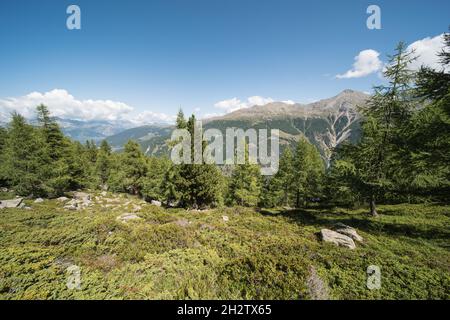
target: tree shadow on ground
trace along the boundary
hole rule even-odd
[[[357,229],[373,235],[385,235],[393,237],[405,236],[412,238],[420,238],[430,240],[443,240],[448,241],[450,238],[450,231],[445,229],[427,225],[410,224],[391,221],[386,221],[376,217],[372,217],[366,213],[354,213],[350,214],[339,210],[335,211],[320,209],[293,209],[289,210],[279,210],[275,211],[263,210],[259,211],[262,215],[273,216],[281,216],[286,218],[297,224],[304,226],[313,226],[319,229],[324,228],[331,228],[337,223],[342,223]]]

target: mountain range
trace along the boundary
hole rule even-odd
[[[293,145],[299,138],[304,137],[317,146],[325,161],[329,162],[333,149],[345,140],[356,141],[359,136],[359,118],[358,107],[364,107],[365,103],[369,96],[364,93],[347,89],[333,97],[307,104],[291,104],[280,102],[276,102],[240,109],[222,116],[203,119],[203,129],[216,128],[223,132],[230,127],[246,130],[250,128],[259,129],[279,129],[281,149],[288,145]],[[166,124],[150,124],[139,126],[130,121],[112,121],[100,120],[86,121],[57,118],[57,121],[66,135],[83,143],[87,140],[93,140],[97,142],[106,139],[115,151],[120,151],[125,143],[131,139],[138,142],[147,155],[161,155],[170,153],[167,143],[175,126]]]
[[[215,128],[225,132],[226,128],[232,127],[246,130],[250,128],[259,129],[279,129],[281,147],[294,144],[299,138],[304,137],[317,146],[326,162],[330,160],[333,149],[345,140],[356,141],[359,136],[359,118],[358,107],[363,107],[369,95],[348,89],[333,97],[308,104],[289,104],[281,102],[274,102],[264,105],[241,109],[222,116],[203,120],[203,129]],[[147,125],[126,130],[105,138],[112,145],[114,150],[120,150],[126,141],[132,139],[139,142],[146,154],[151,155],[169,154],[166,142],[170,137],[173,126]]]

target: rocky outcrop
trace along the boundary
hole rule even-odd
[[[359,235],[355,229],[349,226],[342,223],[339,223],[335,224],[335,231],[339,233],[347,236],[351,238],[355,241],[359,242],[363,242],[363,238]]]
[[[329,229],[322,229],[320,232],[320,236],[323,242],[330,242],[336,245],[346,247],[351,249],[355,249],[356,247],[355,243],[354,243],[353,239],[348,236]]]
[[[73,196],[73,199],[69,201],[65,204],[64,209],[69,210],[79,210],[84,209],[90,206],[91,206],[91,195],[83,192],[75,192]]]
[[[74,192],[73,197],[73,199],[78,200],[80,200],[84,202],[86,201],[90,201],[91,199],[91,195],[87,193],[83,192]]]

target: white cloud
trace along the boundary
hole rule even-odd
[[[0,99],[0,119],[7,120],[12,112],[17,112],[28,118],[35,118],[36,105],[44,104],[48,107],[52,116],[68,119],[85,120],[106,120],[111,121],[122,120],[126,120],[141,124],[151,122],[170,122],[174,120],[174,117],[163,113],[155,113],[148,110],[138,114],[134,113],[134,108],[122,102],[107,100],[95,100],[91,99],[83,100],[78,100],[66,90],[62,89],[55,89],[44,93],[33,92],[21,97],[13,97]]]
[[[383,63],[379,58],[380,53],[372,49],[362,50],[355,58],[354,57],[355,61],[352,68],[343,74],[336,75],[336,78],[341,79],[357,78],[364,77],[370,74],[374,73],[378,71],[383,67]]]
[[[407,50],[410,51],[415,50],[415,55],[419,57],[409,65],[412,70],[417,70],[423,65],[428,66],[435,69],[440,69],[441,67],[437,53],[441,52],[444,46],[444,35],[442,34],[432,38],[428,37],[414,42],[407,47]]]
[[[235,97],[231,99],[220,101],[213,105],[217,108],[225,110],[226,113],[232,112],[240,109],[247,108],[257,105],[264,105],[275,101],[271,98],[267,98],[259,96],[253,96],[248,98],[247,97],[247,101],[242,101],[239,99]]]
[[[168,115],[164,113],[158,113],[150,111],[145,111],[136,115],[132,115],[127,117],[124,117],[124,119],[132,122],[138,125],[146,124],[151,123],[171,123],[175,121],[176,117],[175,115]]]

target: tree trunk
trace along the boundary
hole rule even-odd
[[[370,214],[375,217],[379,216],[378,215],[377,211],[376,210],[376,206],[375,201],[373,196],[372,194],[370,201]]]

